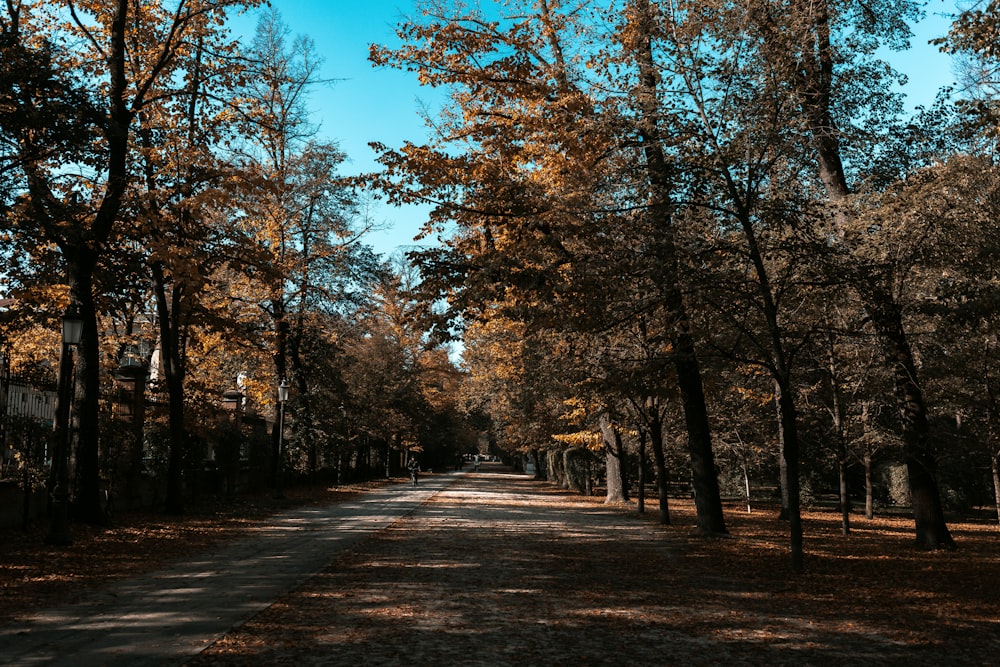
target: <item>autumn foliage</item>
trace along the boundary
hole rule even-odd
[[[273,487],[286,477],[343,483],[392,475],[413,458],[430,468],[452,467],[462,454],[494,452],[569,490],[605,489],[608,504],[622,505],[655,489],[658,522],[672,524],[671,498],[693,498],[696,529],[716,538],[732,531],[726,499],[750,509],[779,499],[792,571],[808,569],[812,539],[828,527],[809,518],[811,507],[836,502],[842,535],[863,531],[851,509],[864,505],[866,520],[906,507],[914,545],[933,550],[962,546],[948,522],[990,508],[1000,517],[1000,404],[997,399],[1000,173],[994,163],[996,125],[991,10],[965,12],[943,44],[969,61],[970,91],[909,112],[880,49],[904,49],[916,2],[696,2],[520,0],[504,3],[419,2],[420,14],[400,21],[395,44],[371,46],[371,64],[403,70],[447,95],[428,115],[429,137],[395,146],[378,145],[379,171],[347,178],[339,145],[319,135],[307,101],[325,66],[308,36],[291,36],[276,10],[262,9],[254,38],[239,41],[228,29],[232,14],[259,9],[257,1],[57,2],[8,2],[0,13],[0,257],[4,372],[41,395],[54,390],[58,321],[69,304],[82,313],[85,335],[75,354],[71,426],[75,519],[101,525],[118,509],[158,507],[180,514],[188,503]],[[422,234],[440,240],[404,258],[380,258],[365,244],[367,197],[432,206]],[[49,467],[28,436],[6,446],[4,473],[21,487],[27,510]],[[284,381],[292,396],[281,406],[277,387]]]

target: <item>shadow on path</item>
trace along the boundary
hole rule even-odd
[[[616,508],[564,492],[488,463],[479,472],[424,478],[416,489],[404,484],[360,496],[356,501],[288,512],[267,528],[206,558],[114,587],[80,605],[47,611],[23,627],[0,629],[0,664],[145,665],[418,665],[718,665],[990,665],[1000,653],[997,619],[965,606],[961,647],[947,641],[939,609],[883,591],[884,606],[861,604],[873,580],[817,574],[797,579],[749,574],[785,562],[783,550],[755,551],[757,559],[713,560],[711,546],[682,527],[662,527]]]
[[[42,611],[23,624],[0,628],[0,665],[70,664],[80,666],[123,664],[134,665],[174,665],[203,650],[232,627],[237,626],[329,564],[336,554],[410,513],[443,488],[460,478],[460,474],[424,477],[415,489],[408,484],[393,485],[338,504],[300,508],[274,516],[268,525],[201,558],[102,589],[77,604]]]
[[[497,665],[720,665],[895,665],[982,664],[981,656],[995,654],[982,643],[971,652],[972,662],[927,642],[899,641],[897,610],[860,610],[852,604],[827,606],[810,598],[809,581],[787,582],[784,590],[771,590],[741,572],[720,570],[691,547],[690,529],[665,528],[589,499],[565,493],[494,466],[485,466],[432,497],[416,511],[337,559],[331,566],[190,661],[191,667],[226,665],[454,665],[491,667]],[[991,635],[984,625],[974,632],[980,640]],[[747,569],[765,566],[748,560]]]

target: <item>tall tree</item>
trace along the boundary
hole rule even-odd
[[[77,407],[79,437],[76,461],[80,483],[77,496],[78,513],[86,520],[101,520],[98,455],[99,331],[97,319],[95,273],[119,225],[121,209],[130,185],[134,182],[135,120],[176,73],[177,57],[193,48],[198,32],[219,25],[202,20],[207,17],[219,20],[229,8],[254,4],[224,0],[206,0],[137,4],[124,0],[109,2],[77,2],[65,7],[60,3],[34,3],[28,13],[23,2],[7,2],[3,29],[6,42],[26,46],[46,42],[52,45],[53,67],[60,79],[80,81],[90,89],[85,131],[98,138],[85,159],[41,145],[29,126],[11,129],[19,145],[18,163],[25,176],[32,221],[41,237],[59,248],[71,301],[77,305],[85,322],[79,357]],[[26,97],[19,100],[23,117],[32,117],[47,100]]]
[[[399,30],[405,45],[396,50],[373,48],[373,62],[415,70],[425,83],[453,89],[454,112],[446,112],[435,144],[382,151],[387,172],[380,184],[400,201],[422,199],[437,203],[431,225],[453,220],[460,228],[447,249],[425,255],[423,266],[467,319],[502,311],[537,328],[558,331],[588,326],[600,331],[632,318],[657,295],[653,308],[669,321],[673,358],[682,385],[700,528],[708,533],[725,532],[700,371],[684,303],[672,230],[671,174],[663,143],[668,133],[660,118],[654,72],[647,68],[636,89],[644,107],[626,106],[623,113],[601,90],[613,84],[594,85],[594,71],[611,78],[619,90],[627,85],[616,79],[623,68],[634,72],[643,37],[636,37],[631,60],[593,65],[608,56],[592,43],[599,22],[587,23],[589,13],[572,3],[542,1],[523,4],[507,18],[496,20],[479,13],[448,13],[437,7],[429,9],[426,21],[405,23]],[[638,280],[643,296],[629,304],[625,292],[634,286]],[[630,280],[600,283],[600,276],[627,276]],[[613,301],[594,291],[595,287],[620,297]],[[638,156],[644,169],[637,175],[632,168]],[[621,310],[601,311],[612,302]]]
[[[147,251],[146,264],[152,286],[158,329],[158,361],[168,396],[170,444],[168,460],[166,504],[168,510],[177,513],[182,510],[182,476],[189,437],[186,420],[187,345],[197,319],[204,319],[203,298],[216,269],[233,261],[227,239],[233,236],[224,224],[232,200],[245,180],[224,159],[221,148],[232,140],[238,126],[228,121],[241,72],[236,47],[225,35],[202,31],[194,48],[177,57],[176,71],[185,73],[186,87],[179,91],[166,90],[138,114],[138,136],[141,177],[136,184],[135,208],[142,236],[138,240]]]
[[[872,265],[864,260],[866,236],[856,223],[856,198],[844,162],[845,125],[857,120],[865,105],[884,99],[877,85],[885,78],[867,59],[879,45],[902,47],[909,34],[906,21],[917,16],[914,3],[894,3],[833,5],[824,0],[813,3],[796,2],[780,6],[762,2],[750,5],[748,17],[762,58],[795,103],[794,116],[809,137],[816,171],[830,205],[838,251],[844,255],[839,267],[848,273],[882,342],[886,361],[893,370],[905,464],[908,472],[918,546],[929,548],[954,547],[954,542],[946,524],[936,477],[924,391],[898,300],[898,275],[890,265]]]
[[[619,39],[622,41],[624,58],[632,63],[638,75],[634,92],[636,104],[635,130],[645,167],[648,186],[647,214],[654,229],[651,248],[660,272],[656,281],[661,285],[673,358],[687,429],[699,528],[708,533],[726,533],[712,446],[710,424],[699,362],[695,347],[687,305],[682,292],[681,265],[674,226],[675,204],[671,194],[676,190],[675,171],[667,152],[668,134],[664,122],[668,115],[662,105],[661,75],[654,54],[657,25],[650,2],[639,0],[629,6]]]
[[[698,149],[678,148],[679,191],[675,196],[704,248],[698,257],[708,271],[698,281],[703,298],[708,295],[710,311],[725,318],[734,340],[728,351],[739,361],[756,362],[772,376],[778,413],[778,432],[782,461],[782,488],[789,528],[793,570],[803,570],[802,529],[799,504],[800,443],[793,352],[809,324],[802,303],[810,293],[801,287],[807,246],[796,238],[810,227],[811,217],[796,193],[802,190],[802,174],[795,170],[796,135],[788,132],[785,122],[787,99],[760,83],[760,64],[726,39],[740,27],[725,9],[706,16],[696,12],[657,13],[641,1],[636,8],[647,17],[657,48],[659,77],[677,92],[671,98],[686,114],[687,143]]]
[[[306,324],[305,311],[317,308],[334,311],[338,300],[360,274],[373,272],[375,262],[369,250],[358,242],[368,223],[359,220],[357,200],[338,171],[345,157],[335,143],[316,140],[317,128],[310,116],[307,99],[312,89],[327,82],[320,77],[321,60],[310,37],[300,35],[289,41],[289,30],[276,9],[263,13],[248,53],[247,74],[243,88],[244,141],[239,145],[237,160],[262,186],[244,199],[242,226],[246,241],[258,250],[259,294],[253,299],[269,324],[267,338],[276,382],[286,378],[296,390],[305,421],[312,419],[309,383],[302,366],[300,350]],[[317,452],[313,441],[308,455],[310,471],[316,472]],[[278,424],[272,432],[277,467]]]

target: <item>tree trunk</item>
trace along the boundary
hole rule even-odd
[[[106,519],[101,498],[100,480],[99,435],[100,355],[97,316],[92,283],[93,267],[96,259],[90,251],[82,250],[78,253],[84,258],[68,264],[67,271],[72,301],[78,305],[83,322],[83,331],[78,353],[74,379],[75,397],[71,404],[74,424],[70,425],[76,444],[75,468],[76,486],[74,516],[84,523],[103,524]]]
[[[620,431],[614,430],[616,452],[618,453],[617,457],[619,462],[619,476],[623,499],[626,504],[630,501],[629,492],[629,459],[627,449],[623,442]]]
[[[955,544],[945,522],[935,475],[936,462],[927,442],[929,434],[926,405],[919,384],[916,368],[903,325],[900,310],[889,285],[880,284],[880,277],[863,270],[854,280],[854,287],[861,296],[883,345],[886,358],[895,378],[897,407],[899,411],[905,463],[908,471],[916,531],[916,545],[925,548],[954,548]],[[832,114],[834,90],[834,51],[831,41],[830,17],[825,3],[821,3],[810,17],[815,44],[812,51],[799,62],[791,73],[800,92],[802,106],[812,137],[812,144],[816,154],[817,170],[829,199],[836,206],[835,219],[843,230],[848,214],[850,193],[841,156],[838,129]],[[779,50],[775,57],[786,57]]]
[[[100,255],[107,250],[107,244],[116,223],[124,195],[130,181],[129,166],[130,128],[135,112],[143,100],[137,98],[129,101],[129,82],[127,78],[126,27],[130,18],[128,0],[115,0],[109,8],[112,13],[107,59],[109,89],[106,94],[109,105],[105,136],[107,140],[106,159],[103,166],[107,174],[106,187],[89,233],[83,232],[74,242],[64,239],[60,246],[67,263],[67,282],[70,286],[72,298],[79,306],[84,325],[77,366],[78,379],[76,400],[77,432],[77,480],[76,513],[81,521],[102,524],[106,519],[101,499],[99,448],[100,337],[96,310],[93,277]],[[59,229],[50,238],[60,239],[63,232]],[[67,221],[61,219],[54,222],[58,228]]]
[[[561,458],[561,471],[562,469],[561,486],[563,490],[574,490],[574,471],[569,458],[571,449],[565,449],[560,452]]]
[[[778,519],[781,521],[787,521],[789,517],[789,508],[790,504],[789,493],[787,461],[785,457],[784,440],[784,434],[782,428],[781,413],[779,399],[776,393],[775,400],[775,406],[778,418],[779,479],[779,486],[781,506]]]
[[[865,509],[865,518],[871,521],[874,517],[874,508],[872,468],[872,452],[870,446],[866,446],[864,456],[864,467],[866,494]]]
[[[627,503],[621,479],[621,461],[618,455],[616,455],[608,444],[605,442],[604,452],[604,456],[606,472],[606,495],[605,504],[611,504],[622,505]]]
[[[590,469],[592,454],[588,450],[579,447],[567,448],[563,453],[563,457],[566,480],[565,488],[588,496],[592,493]]]
[[[851,527],[850,522],[851,503],[850,498],[848,482],[848,468],[846,454],[838,459],[839,477],[839,487],[840,503],[842,523],[842,534],[846,536],[850,534]]]
[[[562,451],[553,449],[548,451],[546,456],[547,460],[546,471],[547,476],[546,479],[560,487],[565,488],[565,475],[563,466]]]
[[[845,418],[846,411],[843,405],[839,381],[837,360],[835,351],[833,333],[828,335],[828,369],[831,387],[832,406],[831,413],[833,423],[839,479],[839,494],[842,522],[842,534],[846,536],[850,533],[850,501],[848,485],[848,457]]]
[[[994,489],[995,497],[995,507],[998,519],[998,523],[1000,523],[1000,462],[1000,452],[992,454],[991,459],[991,466]]]
[[[186,379],[184,333],[187,322],[188,303],[193,297],[191,283],[179,277],[180,272],[174,270],[168,278],[163,261],[149,261],[149,268],[152,275],[159,327],[160,360],[168,395],[168,409],[169,447],[165,506],[168,513],[180,515],[183,511],[183,476],[188,446],[186,427],[185,384]],[[200,67],[196,67],[196,71],[188,83],[188,98],[186,115],[187,139],[191,146],[197,143],[199,89],[201,84]],[[160,189],[157,169],[151,161],[145,161],[144,166],[146,186],[150,193]],[[154,152],[153,128],[141,123],[137,132],[138,140],[145,150]],[[197,179],[189,171],[180,192],[185,199],[192,196]],[[227,493],[231,493],[235,484],[237,462],[227,460]],[[176,226],[182,231],[193,227],[190,214],[181,212]],[[238,416],[242,406],[237,404],[234,414],[237,434],[240,422]],[[203,53],[199,39],[196,60],[200,64]],[[235,442],[235,458],[238,462],[239,443]],[[157,216],[162,214],[154,202],[153,207]]]
[[[645,513],[645,496],[646,474],[646,429],[640,429],[639,440],[638,461],[637,484],[637,511],[640,515]]]
[[[547,463],[547,459],[542,457],[538,449],[531,449],[531,455],[535,466],[534,479],[538,481],[547,479],[547,472],[544,467]]]
[[[681,288],[681,274],[675,241],[671,197],[673,185],[657,119],[662,116],[658,84],[660,77],[652,47],[652,29],[655,24],[648,0],[643,0],[637,4],[637,14],[643,22],[636,29],[643,30],[641,39],[636,40],[634,57],[639,70],[639,129],[649,187],[649,213],[659,235],[658,259],[661,286],[664,290],[664,307],[667,314],[667,328],[673,348],[673,359],[686,424],[698,529],[705,534],[727,534],[712,446],[710,425],[699,363]]]
[[[736,178],[726,168],[723,172],[731,201],[743,231],[749,258],[754,268],[762,313],[767,324],[770,352],[767,362],[775,381],[782,469],[783,513],[789,522],[792,568],[794,572],[803,572],[803,546],[800,510],[799,443],[797,424],[797,409],[795,403],[791,366],[784,345],[784,332],[780,322],[778,306],[764,254],[757,237],[752,206],[744,197],[743,189],[739,186]]]
[[[99,161],[92,165],[94,172],[105,175],[104,193],[93,193],[99,204],[90,226],[84,225],[78,205],[60,200],[61,194],[50,189],[51,182],[45,173],[52,160],[39,160],[33,136],[22,135],[11,145],[20,147],[18,166],[25,170],[27,188],[31,196],[33,216],[45,240],[58,246],[66,267],[66,284],[70,287],[70,300],[78,306],[83,320],[83,336],[77,354],[74,418],[76,422],[76,486],[75,511],[77,519],[92,523],[103,523],[106,518],[101,500],[99,442],[100,337],[95,306],[94,273],[99,260],[107,250],[129,182],[129,131],[135,113],[146,100],[140,95],[130,98],[134,83],[127,80],[128,66],[126,40],[130,3],[126,0],[114,0],[103,7],[110,17],[107,43],[103,45],[102,67],[94,75],[107,74],[102,98],[109,103],[100,126],[107,145]],[[22,40],[15,21],[7,35],[14,40]],[[164,46],[164,64],[177,46]]]
[[[620,435],[605,413],[600,418],[600,427],[604,444],[604,455],[606,470],[606,504],[626,504],[628,500],[624,477],[624,453]]]
[[[650,413],[646,417],[646,425],[649,432],[651,449],[653,453],[656,475],[659,504],[659,522],[664,525],[670,525],[669,502],[669,487],[663,447],[662,422],[659,414],[655,412],[655,406],[650,406]]]
[[[751,490],[749,475],[749,466],[746,459],[743,460],[742,470],[744,479],[744,483],[746,502],[747,513],[752,514]]]
[[[168,458],[166,501],[166,512],[173,514],[183,513],[183,469],[186,456],[187,436],[185,425],[185,375],[182,349],[181,332],[183,325],[182,305],[184,288],[182,284],[174,284],[168,289],[162,266],[158,263],[151,263],[150,267],[152,275],[159,323],[159,331],[161,364],[167,389],[170,448]],[[238,404],[236,411],[242,409]]]
[[[801,34],[801,51],[791,54],[786,43],[788,34],[769,12],[774,8],[765,4],[752,21],[763,41],[769,66],[798,97],[800,119],[809,135],[815,158],[817,172],[831,206],[831,215],[840,235],[844,235],[854,206],[841,154],[840,131],[835,121],[837,56],[849,57],[853,54],[838,51],[833,45],[829,4],[823,1],[802,5],[801,13],[790,18]],[[901,418],[904,459],[909,475],[918,546],[929,548],[955,547],[944,520],[937,483],[934,476],[935,460],[928,446],[927,410],[899,310],[890,283],[851,255],[851,248],[844,244],[835,249],[843,252],[852,285],[861,297],[884,347],[886,359],[895,377],[897,407]],[[783,11],[798,11],[798,6],[790,6]]]
[[[909,477],[912,507],[915,521],[917,546],[923,548],[954,548],[955,544],[946,524],[935,473],[936,461],[929,447],[929,426],[925,404],[915,364],[902,323],[902,317],[897,303],[887,291],[870,285],[864,292],[872,321],[883,343],[885,357],[890,364],[894,375],[897,407],[900,420],[904,459]]]
[[[790,549],[793,572],[802,572],[804,568],[803,534],[800,507],[799,454],[799,445],[797,431],[797,416],[794,401],[791,395],[792,389],[787,383],[779,381],[777,385],[780,417],[779,422],[779,436],[781,441],[782,459],[784,463],[785,477],[782,481],[783,490],[787,490],[787,518],[789,522]]]
[[[29,531],[31,520],[31,502],[35,491],[31,474],[31,469],[29,465],[24,465],[22,479],[22,516],[21,529],[25,532]]]

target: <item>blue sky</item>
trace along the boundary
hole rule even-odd
[[[422,103],[431,103],[439,93],[419,87],[415,75],[391,70],[373,68],[367,60],[370,43],[396,44],[394,27],[402,17],[415,13],[413,0],[272,0],[293,35],[306,34],[314,40],[317,50],[325,59],[323,76],[338,80],[332,86],[315,91],[311,102],[324,137],[337,140],[351,161],[343,171],[354,174],[375,169],[374,154],[367,144],[376,140],[394,148],[409,140],[420,143],[427,135],[419,113]],[[929,104],[940,86],[951,83],[952,75],[949,60],[926,42],[948,30],[948,21],[939,15],[954,8],[953,0],[932,0],[927,7],[928,18],[914,28],[911,52],[892,56],[893,63],[911,78],[906,89],[912,104]],[[403,209],[381,206],[373,210],[372,217],[386,229],[374,232],[367,239],[376,251],[388,255],[398,249],[415,245],[413,239],[426,216],[426,209],[415,207]],[[249,39],[252,35],[256,20],[250,19],[237,23]]]
[[[304,34],[313,39],[317,50],[325,59],[322,74],[325,78],[337,80],[331,85],[318,88],[312,93],[310,105],[321,127],[320,135],[336,140],[350,160],[343,170],[347,175],[376,170],[375,154],[367,144],[376,140],[394,148],[408,140],[420,142],[427,135],[419,112],[422,103],[434,99],[436,92],[419,87],[414,75],[382,68],[374,69],[368,60],[368,48],[371,43],[396,44],[394,28],[404,15],[413,14],[413,3],[408,0],[366,0],[359,2],[344,0],[271,0],[294,36]],[[416,245],[413,240],[426,216],[426,210],[416,207],[401,209],[380,205],[373,209],[371,214],[376,224],[384,229],[374,231],[365,239],[377,251],[387,256],[400,248]],[[247,39],[252,38],[257,19],[236,21],[233,28],[243,31]]]

